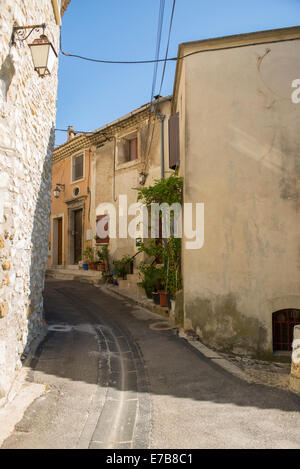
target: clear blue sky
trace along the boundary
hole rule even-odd
[[[57,124],[57,128],[65,129],[70,125],[79,130],[93,130],[150,101],[154,64],[130,65],[95,64],[68,57],[60,56]],[[159,4],[159,0],[72,0],[64,16],[62,30],[64,51],[89,57],[112,60],[128,60],[153,59],[155,55]],[[176,57],[179,43],[213,37],[299,25],[300,21],[300,0],[177,0],[169,52],[169,57]],[[165,54],[172,4],[172,0],[166,0],[161,56],[163,58]],[[172,94],[175,68],[175,63],[171,62],[167,66],[162,95]],[[56,144],[64,143],[66,135],[57,131]],[[162,65],[158,71],[158,83],[160,83]]]

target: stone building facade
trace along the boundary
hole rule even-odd
[[[82,254],[87,247],[92,247],[96,252],[102,244],[108,245],[111,260],[118,260],[125,255],[134,256],[138,249],[136,239],[129,237],[111,237],[106,241],[96,239],[96,227],[100,214],[97,208],[103,203],[113,204],[117,215],[116,230],[119,234],[119,196],[127,196],[128,207],[137,202],[137,192],[134,188],[140,187],[140,177],[144,185],[149,186],[162,175],[162,125],[164,137],[164,174],[169,173],[168,123],[171,107],[171,96],[158,98],[155,102],[155,111],[149,103],[144,105],[124,116],[86,135],[76,135],[54,150],[54,163],[53,167],[51,225],[49,243],[48,268],[59,268],[59,274],[67,274],[60,269],[78,264],[74,250],[79,233],[74,223],[74,214],[81,211],[79,224],[81,232],[81,240],[79,244]],[[74,167],[77,158],[81,159],[82,167],[78,179],[73,177]],[[53,196],[57,184],[61,184],[61,191],[57,200]],[[157,117],[158,114],[164,117],[163,125]],[[128,222],[133,217],[128,216]],[[131,146],[131,154],[128,153]],[[137,260],[141,260],[141,255]]]
[[[58,53],[59,47],[59,27],[61,20],[61,13],[69,2],[61,0],[32,0],[25,2],[18,0],[1,0],[0,5],[0,289],[0,405],[4,403],[17,371],[21,366],[21,355],[26,352],[43,325],[43,300],[44,274],[48,251],[48,239],[52,158],[56,112],[57,80],[57,59],[51,74],[41,79],[34,68],[28,43],[39,37],[40,33],[34,31],[28,40],[21,43],[12,44],[13,27],[46,24],[45,33]]]
[[[299,255],[300,249],[299,235],[300,225],[299,211],[300,191],[299,179],[300,121],[300,104],[292,100],[295,82],[299,77],[300,27],[295,27],[192,42],[179,45],[178,55],[185,58],[177,62],[172,114],[179,114],[180,154],[180,173],[184,178],[184,203],[204,203],[204,245],[198,250],[183,249],[184,306],[184,325],[186,329],[194,328],[205,343],[222,350],[271,357],[273,352],[288,351],[291,347],[291,336],[294,324],[300,321]]]

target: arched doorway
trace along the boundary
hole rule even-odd
[[[273,341],[273,352],[284,351],[292,351],[293,332],[294,325],[300,324],[300,309],[283,309],[272,314]]]

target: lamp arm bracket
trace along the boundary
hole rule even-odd
[[[40,25],[22,26],[15,26],[13,27],[12,40],[12,44],[16,46],[16,41],[23,42],[27,40],[32,33],[33,31],[37,31],[38,33],[43,32],[44,35],[44,33],[46,28],[46,24],[44,23]],[[30,30],[29,34],[25,35],[27,30]]]

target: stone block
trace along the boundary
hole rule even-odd
[[[5,317],[7,314],[9,310],[9,306],[7,302],[2,302],[0,305],[0,319]]]
[[[2,264],[2,268],[5,272],[6,271],[10,270],[11,266],[10,262],[8,261],[7,261]]]

